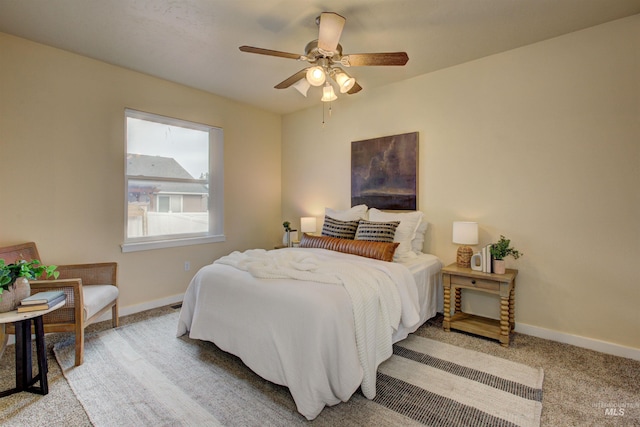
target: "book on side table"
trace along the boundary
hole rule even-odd
[[[18,312],[24,312],[42,310],[48,309],[65,300],[66,297],[64,291],[47,291],[45,292],[39,292],[23,299],[17,309]]]

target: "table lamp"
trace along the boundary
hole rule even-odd
[[[317,227],[316,218],[317,217],[301,217],[301,232],[304,233],[315,233]]]
[[[473,254],[472,248],[466,245],[478,245],[478,226],[477,222],[469,222],[455,221],[453,224],[453,243],[463,245],[458,248],[456,262],[459,267],[470,268],[470,261]]]

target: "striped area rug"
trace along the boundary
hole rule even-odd
[[[377,397],[372,401],[357,392],[346,402],[325,409],[311,423],[298,413],[288,389],[266,381],[249,370],[238,358],[222,351],[211,343],[175,336],[178,312],[174,311],[162,315],[86,336],[84,365],[74,367],[74,343],[72,338],[55,344],[54,350],[64,375],[94,426],[261,426],[287,427],[313,425],[314,427],[357,426],[377,427],[426,425],[443,426],[539,426],[542,377],[542,371],[501,359],[420,337],[412,337],[395,346],[395,354],[380,366],[377,381]]]
[[[421,337],[411,336],[394,346],[394,355],[379,367],[377,381],[377,395],[374,401],[388,408],[429,426],[466,426],[539,426],[542,407],[542,393],[543,371],[539,369]]]

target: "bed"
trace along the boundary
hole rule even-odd
[[[324,407],[347,401],[359,387],[367,398],[374,398],[377,365],[392,355],[392,343],[403,339],[436,313],[439,272],[443,264],[434,255],[422,254],[397,262],[388,262],[343,251],[327,249],[322,247],[286,248],[268,251],[258,249],[232,253],[199,270],[193,278],[185,294],[177,331],[178,336],[188,333],[190,338],[213,342],[221,349],[237,356],[251,369],[266,380],[288,387],[299,412],[309,420],[314,419]]]

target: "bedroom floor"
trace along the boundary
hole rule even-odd
[[[544,371],[542,426],[575,425],[588,426],[595,425],[640,426],[640,362],[520,334],[513,334],[510,348],[504,348],[494,341],[457,332],[444,332],[441,327],[442,315],[429,321],[415,332],[418,335],[536,367],[542,367]],[[6,425],[91,426],[88,418],[63,376],[53,354],[52,345],[65,337],[63,333],[47,335],[49,366],[49,394],[45,397],[26,393],[0,398],[0,423]],[[14,346],[9,346],[0,360],[0,391],[13,387],[14,375]],[[121,318],[121,325],[138,322],[180,307],[173,306],[156,309]],[[98,331],[109,327],[109,321],[89,327],[88,333]],[[309,424],[322,425],[322,416]],[[619,411],[619,405],[627,405],[623,415]]]

